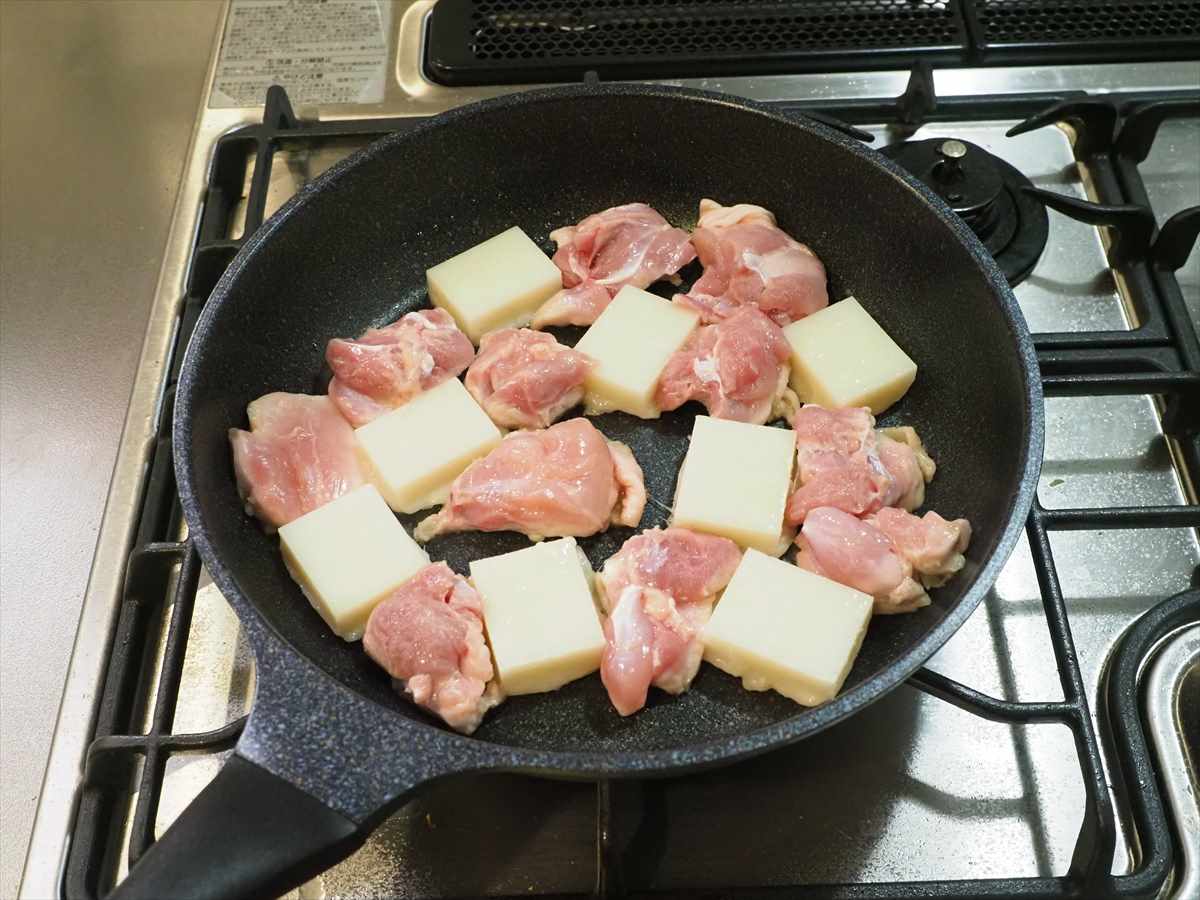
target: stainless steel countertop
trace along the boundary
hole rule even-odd
[[[218,0],[175,2],[54,2],[6,0],[0,4],[0,621],[0,897],[15,896],[109,481],[179,181],[222,6]]]

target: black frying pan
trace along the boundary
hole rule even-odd
[[[425,782],[464,771],[503,770],[582,779],[673,774],[742,759],[798,740],[856,712],[902,682],[962,624],[993,582],[1017,538],[1032,497],[1042,449],[1042,406],[1033,347],[1005,279],[975,237],[943,204],[876,153],[815,122],[782,116],[748,101],[663,87],[600,85],[504,97],[444,114],[411,132],[383,139],[323,174],[253,235],[215,288],[186,353],[177,395],[174,430],[177,475],[185,516],[210,575],[236,610],[255,653],[258,678],[253,710],[235,753],[219,775],[144,858],[116,894],[123,898],[216,897],[280,893],[349,853],[383,816]],[[916,385],[882,421],[915,425],[940,466],[927,503],[948,516],[967,516],[975,529],[965,568],[917,614],[876,618],[840,697],[808,710],[775,694],[745,692],[737,680],[704,666],[691,691],[680,698],[657,696],[636,716],[624,720],[611,709],[597,675],[552,693],[514,698],[492,712],[471,739],[451,733],[402,700],[357,643],[348,645],[328,630],[286,574],[275,540],[244,514],[233,477],[227,429],[244,423],[246,403],[269,391],[317,392],[323,389],[323,349],[329,337],[352,336],[426,304],[424,269],[516,223],[548,249],[550,230],[617,203],[646,200],[675,224],[692,225],[702,196],[757,203],[775,211],[783,228],[812,247],[827,265],[833,298],[852,293],[920,364]],[[629,443],[643,466],[650,495],[669,502],[694,411],[687,407],[651,423],[616,413],[593,420],[608,436]],[[463,573],[470,559],[525,547],[521,535],[468,533],[441,537],[427,547]],[[597,568],[634,532],[617,528],[580,542]],[[642,525],[663,524],[664,512],[651,502]]]

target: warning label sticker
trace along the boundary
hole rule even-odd
[[[268,87],[276,83],[285,87],[294,106],[340,103],[372,103],[382,101],[390,32],[391,0],[233,0],[227,20],[209,104],[213,109],[262,105]]]

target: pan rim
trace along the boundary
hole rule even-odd
[[[419,729],[423,736],[476,757],[481,751],[502,753],[506,760],[495,768],[555,772],[580,778],[678,774],[723,762],[733,762],[805,738],[857,712],[900,685],[923,664],[959,629],[988,593],[1018,541],[1034,499],[1044,445],[1044,416],[1041,381],[1032,338],[1004,274],[968,226],[929,190],[875,150],[815,120],[784,114],[765,104],[745,98],[677,86],[630,83],[588,83],[509,94],[463,106],[429,118],[412,129],[387,135],[339,161],[296,193],[246,240],[209,295],[184,353],[177,387],[172,432],[176,480],[188,529],[207,570],[246,628],[257,660],[262,660],[263,640],[276,643],[308,669],[357,699],[386,712],[390,726]],[[233,572],[222,562],[209,537],[191,475],[191,409],[195,348],[201,346],[232,286],[277,229],[347,173],[396,146],[458,121],[517,106],[527,107],[544,102],[607,95],[674,98],[726,106],[806,130],[880,168],[917,195],[968,252],[999,305],[1020,361],[1025,413],[1019,451],[1026,459],[997,544],[957,603],[932,629],[884,668],[820,707],[798,707],[796,714],[769,725],[685,746],[608,753],[532,748],[457,734],[437,725],[404,716],[335,678],[291,643],[241,589]]]

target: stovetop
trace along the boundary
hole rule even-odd
[[[1048,246],[1014,292],[1037,340],[1047,396],[1045,462],[1027,534],[982,607],[916,678],[851,720],[783,752],[702,775],[649,783],[571,784],[513,776],[469,776],[435,784],[388,820],[354,856],[291,895],[301,897],[688,894],[759,896],[773,888],[850,896],[906,896],[936,889],[976,895],[1191,891],[1200,883],[1183,829],[1196,827],[1195,765],[1181,739],[1200,719],[1200,595],[1164,602],[1199,583],[1200,403],[1200,252],[1174,266],[1197,214],[1168,219],[1200,202],[1200,64],[1181,63],[1032,69],[956,69],[683,80],[676,82],[776,102],[793,111],[816,110],[869,132],[877,148],[905,140],[958,139],[993,153],[1026,175],[1048,208]],[[385,6],[380,29],[387,49],[380,90],[365,77],[359,103],[312,103],[321,92],[301,85],[296,116],[278,91],[263,112],[215,91],[201,114],[173,226],[83,617],[22,888],[26,897],[100,895],[216,773],[253,701],[253,662],[231,610],[200,568],[174,502],[168,427],[179,350],[212,286],[245,237],[301,186],[357,147],[442,109],[511,88],[449,88],[429,82],[420,63],[428,2]],[[249,94],[257,74],[231,71],[218,53],[209,80]],[[1141,689],[1154,703],[1139,707],[1138,666],[1162,645]]]

